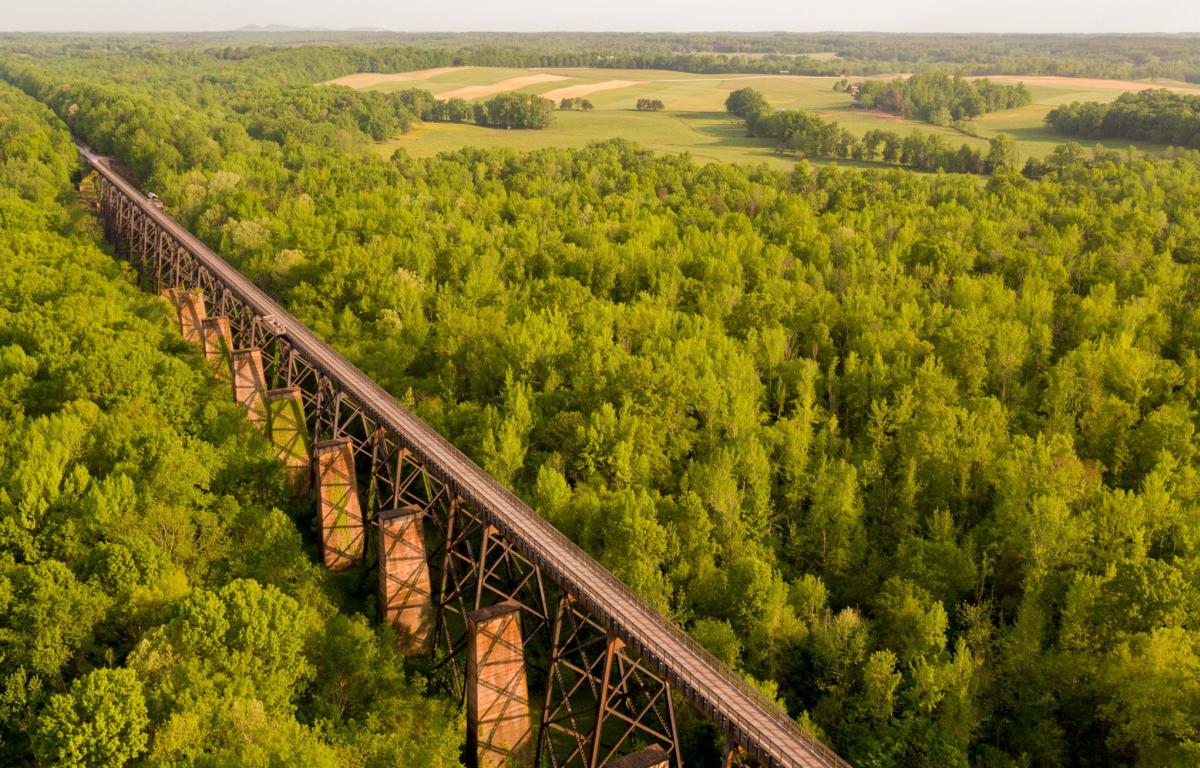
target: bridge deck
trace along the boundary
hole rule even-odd
[[[707,715],[714,715],[723,731],[732,731],[741,745],[766,757],[771,764],[783,768],[848,768],[848,764],[803,729],[618,580],[611,573],[374,382],[172,218],[149,204],[139,190],[109,166],[106,159],[80,144],[80,155],[257,313],[276,316],[288,340],[314,364],[328,374],[382,426],[394,431],[435,473],[499,527],[549,576],[585,602],[598,618],[659,667],[686,699]]]

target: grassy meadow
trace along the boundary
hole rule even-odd
[[[1165,81],[1127,82],[1061,78],[995,78],[1025,82],[1035,98],[1031,105],[983,116],[972,122],[979,137],[969,136],[957,130],[855,109],[851,97],[831,90],[838,78],[779,75],[696,75],[671,71],[576,68],[539,68],[462,67],[396,75],[358,76],[354,86],[387,91],[419,86],[437,95],[480,86],[543,95],[558,101],[562,96],[583,95],[596,106],[592,112],[559,111],[551,128],[538,131],[497,130],[466,124],[429,123],[410,133],[379,144],[378,152],[387,155],[401,147],[414,156],[423,157],[468,146],[501,147],[523,150],[549,146],[580,147],[595,141],[621,137],[660,152],[688,152],[701,162],[766,163],[779,168],[789,168],[795,159],[776,153],[771,140],[748,138],[740,122],[724,113],[724,102],[730,91],[749,86],[761,91],[775,108],[808,110],[836,122],[857,135],[878,128],[904,133],[916,130],[943,135],[951,144],[966,143],[986,148],[988,137],[1003,133],[1015,138],[1020,161],[1030,156],[1044,156],[1065,139],[1043,128],[1043,118],[1055,105],[1077,101],[1112,101],[1124,91],[1153,86],[1200,92],[1181,83]],[[667,108],[657,114],[634,110],[639,98],[660,99]],[[512,88],[505,83],[549,75],[560,79]],[[1129,147],[1130,141],[1097,142],[1116,150]],[[1140,143],[1139,149],[1154,151],[1163,147]]]

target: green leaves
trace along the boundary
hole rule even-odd
[[[935,658],[945,649],[948,620],[946,612],[941,603],[934,601],[924,589],[906,580],[894,577],[885,582],[876,600],[874,613],[877,618],[877,636],[884,647],[894,650],[901,665],[908,666],[919,660]]]
[[[104,615],[109,602],[102,592],[79,581],[67,566],[57,560],[48,560],[37,564],[20,566],[8,572],[9,607],[0,620],[0,655],[5,669],[25,668],[32,673],[52,678],[60,676],[69,677],[75,670],[68,668],[73,661],[82,663],[85,653],[92,652],[93,633]]]
[[[1106,742],[1118,753],[1129,755],[1139,765],[1183,766],[1192,764],[1200,748],[1200,639],[1196,632],[1177,628],[1160,628],[1120,644],[1106,659],[1100,675],[1109,698],[1101,706],[1102,714],[1114,726]]]
[[[889,81],[866,80],[849,89],[857,103],[867,108],[876,109],[926,121],[938,125],[946,125],[953,121],[968,120],[987,112],[1004,110],[1028,104],[1033,100],[1024,84],[1006,85],[986,79],[968,79],[939,72],[928,72]]]
[[[501,93],[488,100],[474,105],[474,119],[477,124],[502,128],[531,129],[543,129],[549,126],[553,120],[554,102],[533,94],[509,93]]]
[[[175,617],[144,640],[133,653],[129,664],[150,682],[151,698],[158,718],[175,708],[174,697],[182,695],[185,701],[205,690],[207,696],[255,699],[272,712],[288,712],[300,687],[312,677],[312,668],[303,654],[305,639],[304,615],[295,601],[272,587],[264,587],[251,580],[236,580],[214,591],[194,590],[177,606]]]
[[[526,458],[528,437],[534,426],[534,418],[530,408],[532,393],[530,387],[514,380],[511,370],[506,374],[504,394],[503,417],[491,406],[484,412],[485,430],[482,447],[484,469],[507,485],[512,485],[515,477],[522,470]]]
[[[1200,317],[1195,306],[1200,167],[1193,156],[1160,163],[1063,146],[1018,177],[1011,144],[964,150],[937,136],[874,131],[860,137],[805,112],[772,113],[754,90],[731,93],[729,109],[794,153],[996,174],[991,179],[798,165],[790,175],[654,155],[624,142],[520,153],[467,149],[428,159],[363,157],[359,142],[396,128],[407,113],[466,120],[466,104],[433,105],[420,91],[356,96],[298,84],[352,67],[444,62],[445,53],[308,47],[213,56],[128,53],[79,63],[44,57],[2,65],[100,148],[119,152],[206,239],[634,588],[828,734],[856,765],[1185,764],[1197,751],[1190,674],[1200,538],[1196,401],[1200,388]],[[4,735],[20,742],[45,698],[100,664],[136,669],[148,702],[151,763],[443,764],[458,757],[453,713],[418,697],[421,684],[361,620],[336,617],[347,596],[329,587],[280,502],[274,468],[171,339],[163,311],[136,297],[90,242],[57,233],[46,190],[59,191],[70,152],[27,131],[10,131],[11,192],[0,194],[0,406],[8,428],[0,437],[0,603],[53,640],[43,649],[19,622],[3,625]],[[935,75],[875,94],[909,100],[898,108],[944,123],[1024,100],[1020,89]],[[545,105],[519,95],[479,108],[484,121],[520,121]],[[69,627],[58,602],[87,609]]]
[[[121,669],[99,669],[75,680],[67,694],[53,696],[38,718],[34,740],[34,751],[41,765],[52,767],[120,768],[146,750],[149,721],[140,683],[132,671]]]
[[[36,102],[0,85],[0,345],[0,744],[0,764],[115,767],[130,764],[189,766],[421,764],[447,768],[457,761],[460,725],[455,708],[425,697],[421,683],[409,681],[388,637],[330,619],[347,597],[329,586],[311,559],[292,518],[273,506],[288,503],[277,460],[264,439],[249,439],[245,416],[194,349],[183,344],[162,300],[139,293],[124,269],[99,248],[87,212],[62,204],[75,198],[66,181],[76,154],[65,131]],[[357,681],[353,706],[326,708],[320,701],[339,685],[339,669]],[[174,165],[180,158],[159,147],[139,157],[138,166]],[[269,234],[250,227],[235,233],[248,251]],[[237,188],[238,178],[214,178],[214,197]],[[151,142],[144,125],[116,138]],[[184,125],[180,133],[203,145],[203,135]],[[213,146],[199,146],[189,157],[212,156]],[[71,216],[82,222],[78,230],[58,228]],[[323,655],[350,653],[335,666]],[[137,119],[155,119],[152,107]],[[328,674],[316,686],[317,668]]]
[[[1123,93],[1112,103],[1078,102],[1058,106],[1046,115],[1045,124],[1057,132],[1089,139],[1112,138],[1136,139],[1184,147],[1200,148],[1200,97],[1178,94],[1166,89],[1148,89],[1139,91]]]

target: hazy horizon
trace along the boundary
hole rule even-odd
[[[921,33],[1173,34],[1200,31],[1200,4],[1180,0],[1150,0],[1136,5],[1123,0],[1009,0],[1005,3],[928,0],[899,4],[885,0],[859,0],[851,14],[829,4],[814,8],[781,5],[775,0],[745,0],[736,4],[697,0],[660,0],[656,2],[614,0],[601,4],[572,5],[540,0],[483,1],[479,0],[446,0],[432,5],[365,0],[336,6],[324,0],[296,0],[284,4],[273,0],[212,0],[204,4],[172,5],[166,0],[115,0],[103,6],[81,0],[53,0],[38,4],[23,4],[6,10],[0,22],[1,32],[135,32],[150,33],[235,31],[247,25],[282,25],[303,29],[324,28],[332,32],[368,28],[391,32],[748,32],[785,31],[802,33],[841,32]]]

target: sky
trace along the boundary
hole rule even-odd
[[[199,31],[235,29],[248,24],[281,24],[338,29],[368,27],[400,31],[786,31],[997,32],[1200,32],[1200,0],[853,0],[849,2],[797,0],[527,0],[224,0],[0,0],[0,31]]]

